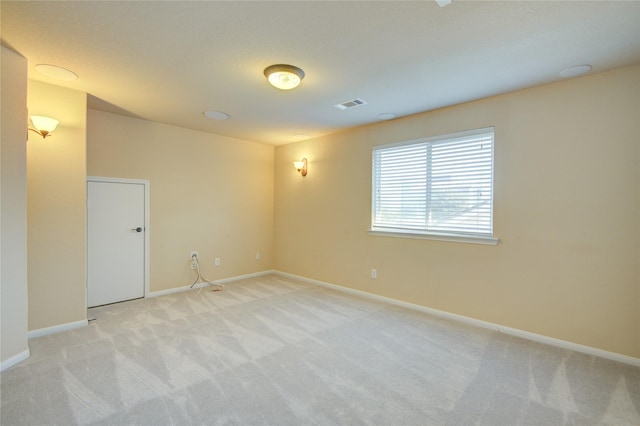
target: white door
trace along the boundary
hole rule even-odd
[[[145,184],[96,181],[88,181],[87,186],[87,276],[88,307],[96,306],[144,297],[145,279]]]

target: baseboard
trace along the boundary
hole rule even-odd
[[[526,331],[468,317],[439,310],[386,297],[321,281],[279,271],[273,271],[273,273],[303,281],[309,283],[364,297],[423,312],[439,317],[448,319],[483,328],[541,343],[607,359],[635,366],[640,368],[640,358],[633,357],[592,347]]]
[[[151,292],[146,297],[155,297],[167,295],[191,290],[201,288],[209,285],[206,283],[199,283],[192,287],[188,286],[190,285],[170,289]],[[225,284],[240,280],[262,276],[272,274],[276,271],[270,270],[265,271],[237,276],[216,280],[212,280],[212,284]]]
[[[3,371],[17,364],[26,359],[30,356],[30,352],[28,348],[27,349],[11,357],[4,361],[0,362],[0,371]]]
[[[69,323],[67,323],[58,325],[29,331],[27,334],[27,338],[33,338],[47,335],[70,330],[88,325],[88,320],[87,319]]]

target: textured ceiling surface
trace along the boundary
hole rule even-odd
[[[86,92],[93,108],[256,142],[279,145],[378,121],[380,114],[392,113],[399,117],[559,80],[558,72],[571,66],[591,64],[593,73],[640,63],[640,1],[572,1],[518,2],[456,1],[442,9],[435,1],[49,1],[1,1],[1,42],[28,58],[30,78]],[[275,63],[289,63],[304,69],[306,76],[299,88],[284,92],[269,86],[263,74],[264,68]],[[52,64],[72,70],[80,77],[74,81],[55,80],[34,70],[36,64]],[[342,111],[332,105],[360,97],[368,104]],[[231,117],[223,121],[204,118],[203,111],[223,111]]]

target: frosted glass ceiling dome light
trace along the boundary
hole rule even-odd
[[[305,75],[303,70],[295,66],[284,64],[276,64],[265,68],[264,73],[270,84],[279,89],[284,90],[289,90],[298,86]]]
[[[29,127],[29,130],[36,132],[44,138],[51,135],[59,123],[59,121],[55,119],[43,116],[34,116],[36,115],[30,117],[32,123],[35,129]]]

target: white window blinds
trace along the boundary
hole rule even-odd
[[[416,141],[373,147],[373,168],[372,231],[491,237],[493,233],[493,159],[494,131],[492,127],[478,130]]]

